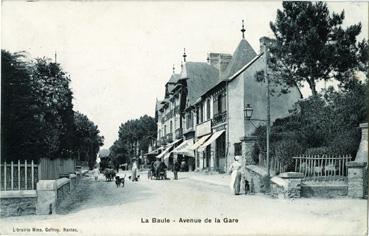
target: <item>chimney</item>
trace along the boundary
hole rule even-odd
[[[220,53],[208,53],[208,63],[213,66],[219,70],[219,72],[224,72],[224,70],[225,70],[232,59],[232,55],[228,54]]]
[[[263,36],[265,37],[261,37],[259,40],[260,44],[260,53],[263,53],[264,51],[265,44],[266,45],[268,49],[273,42],[273,40],[271,38],[267,37]]]

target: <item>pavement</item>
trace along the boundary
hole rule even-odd
[[[366,235],[367,229],[367,201],[344,198],[334,199],[309,199],[283,200],[273,199],[264,195],[233,195],[228,187],[229,175],[207,175],[199,173],[179,173],[179,179],[174,181],[172,173],[168,173],[169,180],[147,180],[147,173],[141,172],[139,182],[126,181],[125,187],[117,188],[114,182],[106,182],[104,177],[100,176],[99,181],[95,182],[92,176],[87,175],[80,183],[76,191],[67,198],[58,209],[58,213],[53,215],[39,215],[3,218],[0,222],[0,235],[151,235],[321,235]],[[32,231],[33,227],[43,232],[28,232],[22,233],[16,230],[24,229]]]

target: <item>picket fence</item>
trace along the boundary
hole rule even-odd
[[[4,162],[0,164],[0,191],[28,190],[32,190],[36,189],[36,185],[39,180],[51,180],[56,179],[62,177],[66,177],[70,174],[75,172],[75,160],[71,159],[55,159],[51,160],[46,158],[41,158],[38,162],[25,160],[21,162],[20,160],[13,162]]]
[[[316,180],[320,179],[324,180],[329,179],[339,179],[347,176],[347,165],[346,167],[347,162],[351,161],[352,159],[351,155],[303,155],[294,157],[293,158],[295,161],[295,171],[298,172],[304,173],[305,179],[311,179]]]

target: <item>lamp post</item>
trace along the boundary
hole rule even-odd
[[[247,104],[245,108],[244,109],[244,115],[245,119],[250,121],[253,125],[252,120],[261,121],[266,122],[266,126],[267,138],[266,142],[267,150],[267,170],[268,178],[270,175],[270,118],[270,81],[268,76],[267,67],[268,69],[267,60],[267,55],[268,57],[267,50],[267,46],[265,41],[264,48],[264,56],[265,60],[264,63],[265,67],[264,71],[264,75],[267,85],[267,118],[266,120],[256,119],[251,119],[253,113],[253,109],[250,104]]]
[[[253,109],[250,104],[247,104],[244,108],[244,118],[249,121],[255,127],[256,127],[252,121],[254,121],[265,122],[267,127],[266,131],[267,147],[267,154],[266,152],[267,158],[267,172],[268,178],[270,175],[270,148],[269,144],[270,134],[270,115],[267,115],[267,119],[266,120],[262,119],[252,119]]]

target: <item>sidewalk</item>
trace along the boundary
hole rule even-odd
[[[227,186],[228,188],[230,181],[230,175],[226,174],[213,173],[209,174],[210,173],[194,172],[180,172],[179,175],[184,177],[187,178],[192,179],[197,181],[206,182],[211,184],[223,186]]]

